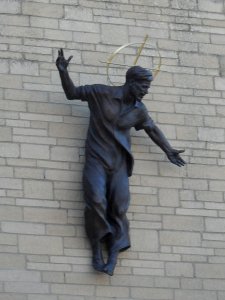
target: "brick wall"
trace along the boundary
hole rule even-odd
[[[109,299],[196,300],[225,300],[225,206],[224,202],[225,182],[225,103],[225,17],[223,0],[120,0],[116,1],[76,0],[1,0],[0,33],[0,232],[0,300],[105,300]],[[143,53],[140,63],[144,66],[154,67],[159,63],[157,47],[162,57],[161,71],[153,84],[150,93],[144,101],[153,118],[166,135],[174,147],[186,150],[184,157],[188,164],[183,168],[177,168],[169,163],[162,152],[144,133],[132,131],[132,148],[136,160],[134,174],[130,181],[132,199],[128,214],[131,228],[132,248],[120,256],[114,277],[94,273],[91,267],[90,249],[83,227],[83,204],[81,180],[84,157],[84,145],[89,113],[86,104],[76,101],[70,102],[65,98],[54,62],[59,48],[64,48],[66,56],[74,55],[69,71],[75,83],[106,83],[106,68],[103,62],[119,46],[128,42],[141,42],[147,33],[150,37],[150,45]],[[135,56],[135,47],[125,49],[117,58],[117,62],[131,64]],[[125,70],[119,66],[110,70],[112,81],[123,83]]]

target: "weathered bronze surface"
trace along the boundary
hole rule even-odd
[[[155,124],[149,115],[145,106],[142,102],[142,98],[147,94],[153,79],[152,74],[149,70],[136,66],[129,68],[126,74],[126,81],[124,85],[120,86],[109,86],[100,84],[88,85],[76,87],[73,83],[68,73],[67,68],[72,57],[65,59],[62,48],[58,54],[56,65],[59,71],[62,84],[66,97],[70,100],[79,99],[83,101],[87,101],[90,111],[90,120],[86,143],[86,149],[85,156],[86,158],[83,175],[83,182],[84,196],[86,204],[85,211],[85,224],[87,235],[90,241],[93,253],[92,265],[98,271],[113,275],[114,270],[119,252],[130,248],[129,226],[126,214],[129,204],[130,198],[128,181],[128,177],[132,175],[133,159],[130,148],[130,130],[133,126],[137,131],[143,129],[154,142],[157,145],[165,152],[169,160],[174,164],[180,167],[186,164],[179,154],[185,150],[177,150],[172,148],[163,133]],[[105,264],[102,254],[102,242],[106,243],[108,251],[108,259]]]

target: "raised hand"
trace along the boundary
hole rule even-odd
[[[171,163],[172,163],[180,167],[185,165],[186,163],[180,156],[179,154],[184,152],[186,150],[179,150],[174,149],[170,150],[167,154],[167,156]]]
[[[56,61],[56,65],[59,71],[64,72],[62,71],[66,71],[70,61],[71,60],[73,56],[71,56],[66,60],[64,56],[63,50],[62,47],[59,51],[58,49],[58,56]]]

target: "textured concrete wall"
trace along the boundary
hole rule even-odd
[[[103,300],[116,299],[193,300],[225,300],[225,206],[224,202],[225,180],[225,17],[223,0],[120,0],[116,1],[76,0],[1,0],[0,35],[0,222],[0,300]],[[106,67],[100,60],[106,60],[109,54],[124,43],[142,41],[146,33],[150,36],[150,47],[144,52],[140,62],[144,66],[158,66],[158,47],[162,57],[161,73],[154,82],[145,102],[153,118],[164,132],[174,147],[186,149],[184,157],[188,163],[182,170],[170,164],[162,153],[144,133],[132,131],[132,147],[136,162],[131,184],[132,201],[128,214],[131,226],[132,248],[121,255],[113,278],[94,273],[90,265],[90,248],[83,229],[83,203],[81,181],[84,153],[84,143],[89,113],[86,104],[78,101],[69,102],[63,94],[55,64],[58,48],[63,47],[67,56],[74,55],[70,68],[70,75],[77,84],[106,82]],[[127,48],[116,60],[121,63],[131,64],[135,54],[135,48]],[[119,68],[110,70],[113,81],[123,82],[125,69]]]

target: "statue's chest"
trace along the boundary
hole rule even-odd
[[[122,129],[129,128],[133,127],[137,122],[138,120],[139,110],[132,105],[126,105],[122,104],[121,100],[117,99],[112,99],[105,101],[103,99],[97,103],[95,103],[95,106],[91,109],[96,118],[104,120]]]

